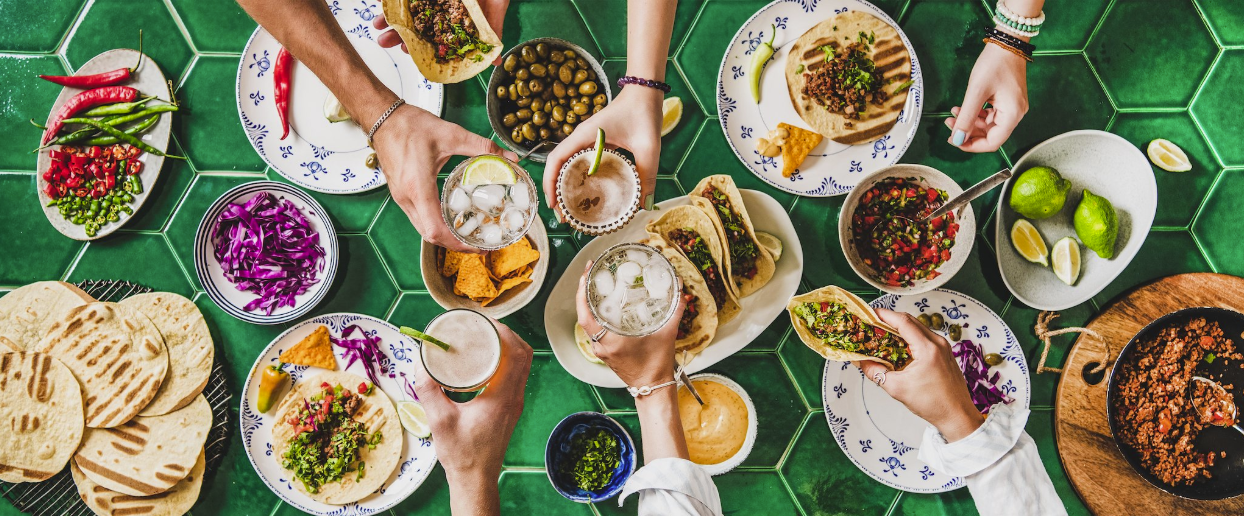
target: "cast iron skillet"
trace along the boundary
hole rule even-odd
[[[1172,312],[1157,319],[1147,325],[1131,339],[1121,352],[1110,374],[1107,401],[1107,407],[1111,433],[1121,453],[1136,472],[1154,486],[1171,494],[1184,498],[1202,500],[1220,500],[1244,494],[1244,436],[1232,428],[1208,427],[1201,432],[1194,444],[1196,450],[1215,453],[1226,451],[1226,457],[1216,457],[1214,466],[1209,468],[1212,478],[1198,480],[1191,485],[1175,486],[1165,483],[1142,467],[1139,452],[1118,438],[1116,398],[1118,392],[1117,373],[1121,367],[1130,367],[1134,361],[1137,343],[1154,337],[1162,328],[1183,323],[1198,317],[1204,317],[1209,322],[1217,322],[1222,329],[1225,337],[1234,341],[1238,352],[1244,352],[1244,314],[1227,309],[1211,307],[1194,307]],[[1232,392],[1238,407],[1244,400],[1244,371],[1239,360],[1226,360],[1220,358],[1209,364],[1202,361],[1196,369],[1196,374],[1218,380],[1224,384],[1233,384]],[[1244,407],[1240,407],[1242,416],[1244,416]]]

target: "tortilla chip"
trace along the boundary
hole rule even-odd
[[[497,295],[490,299],[481,300],[481,306],[486,307],[510,289],[525,284],[530,283],[532,280],[528,277],[514,277],[503,280],[497,288]]]
[[[326,326],[320,325],[314,331],[295,345],[281,354],[279,358],[281,362],[297,365],[303,365],[322,368],[330,370],[336,370],[337,364],[331,345],[329,330]]]
[[[779,123],[779,128],[788,131],[788,136],[782,146],[783,176],[788,178],[792,176],[809,154],[824,138],[821,134],[784,123]]]
[[[490,269],[496,278],[505,278],[515,271],[538,260],[540,256],[540,252],[532,248],[531,244],[526,237],[506,247],[489,253],[490,263]]]
[[[463,257],[460,263],[455,283],[455,289],[462,292],[462,294],[475,300],[479,298],[494,298],[497,294],[497,290],[489,275],[482,255],[470,255]]]
[[[442,249],[438,250],[443,256],[441,262],[440,273],[447,278],[452,277],[457,274],[462,258],[466,254],[455,251]]]

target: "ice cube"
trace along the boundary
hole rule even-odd
[[[629,286],[624,289],[623,307],[629,307],[640,306],[649,298],[647,290],[641,286]]]
[[[631,285],[634,281],[642,272],[641,266],[638,263],[627,261],[618,265],[615,273],[618,285]]]
[[[516,232],[522,230],[527,220],[524,212],[512,207],[504,212],[500,218],[500,223],[507,233]]]
[[[470,211],[458,214],[455,219],[455,229],[458,234],[462,236],[469,236],[478,228],[484,216],[477,212]]]
[[[493,246],[500,245],[502,241],[502,229],[497,223],[488,223],[480,226],[479,231],[480,231],[479,238],[483,241],[484,245]]]
[[[489,213],[496,213],[502,205],[505,195],[505,189],[504,185],[484,185],[476,188],[471,194],[471,199],[474,206],[480,210]]]
[[[597,304],[596,311],[600,317],[613,326],[619,326],[622,321],[623,310],[621,301],[623,297],[616,289],[613,294],[606,297]]]
[[[509,195],[512,202],[512,207],[524,212],[528,210],[531,204],[531,198],[529,189],[527,185],[522,183],[520,183],[511,187],[509,191]]]
[[[648,253],[638,249],[626,249],[626,256],[627,260],[634,262],[642,266],[647,264],[650,257]]]
[[[458,214],[468,210],[471,206],[471,197],[463,188],[459,187],[454,189],[451,193],[448,201],[448,205],[451,213]]]
[[[662,300],[666,299],[672,279],[667,268],[661,265],[649,265],[643,269],[644,285],[647,289],[649,297]]]
[[[647,327],[655,322],[655,315],[648,305],[650,304],[652,300],[648,300],[643,305],[632,307],[631,309],[636,316],[641,327]]]
[[[592,278],[595,291],[598,296],[603,297],[608,297],[615,290],[615,281],[612,273],[607,270],[599,270]]]

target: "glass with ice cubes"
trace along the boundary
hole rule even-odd
[[[640,243],[622,243],[609,248],[594,263],[589,272],[587,289],[588,305],[596,320],[610,332],[628,336],[643,336],[656,332],[674,315],[680,295],[680,288],[672,264],[657,249]]]
[[[525,170],[503,157],[494,155],[482,155],[465,160],[455,168],[445,182],[441,196],[444,221],[458,240],[472,247],[487,251],[501,249],[523,238],[537,216],[538,200],[536,187],[531,177]]]

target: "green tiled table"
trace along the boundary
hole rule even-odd
[[[242,182],[281,176],[265,168],[244,137],[234,102],[234,79],[240,53],[255,24],[230,0],[0,0],[0,101],[6,133],[0,147],[0,290],[44,279],[122,278],[193,297],[205,314],[227,368],[229,387],[238,393],[256,353],[284,328],[247,325],[225,314],[204,295],[191,267],[192,236],[206,207],[223,191]],[[1006,165],[1041,140],[1072,129],[1109,129],[1141,147],[1157,136],[1171,139],[1189,152],[1194,169],[1181,175],[1154,170],[1161,194],[1153,231],[1128,270],[1092,301],[1065,311],[1060,324],[1083,324],[1116,295],[1151,279],[1180,272],[1213,271],[1244,275],[1244,245],[1239,244],[1239,196],[1244,193],[1244,108],[1238,94],[1244,73],[1244,7],[1236,0],[1047,0],[1048,27],[1036,41],[1041,50],[1028,74],[1030,113],[999,153],[970,155],[949,146],[942,118],[960,101],[993,3],[979,0],[878,0],[909,35],[926,70],[927,106],[917,138],[901,161],[930,164],[967,185]],[[33,198],[36,136],[24,120],[43,119],[59,88],[33,78],[35,74],[70,72],[100,51],[131,45],[137,27],[144,28],[145,47],[175,82],[186,109],[174,126],[175,151],[190,157],[189,163],[168,160],[153,199],[123,231],[87,245],[64,238],[48,224]],[[850,463],[830,437],[821,407],[819,382],[823,361],[792,336],[783,317],[746,349],[710,369],[739,381],[759,403],[759,440],[744,466],[716,480],[728,514],[974,514],[966,489],[940,495],[906,495],[870,480]],[[788,207],[808,257],[803,286],[844,285],[867,297],[876,295],[845,265],[834,230],[842,198],[794,198],[765,186],[738,163],[724,140],[713,102],[718,63],[735,30],[768,0],[680,0],[667,79],[687,106],[682,123],[664,141],[657,200],[679,195],[707,173],[731,173],[743,187],[763,189]],[[607,410],[639,435],[633,402],[623,391],[592,388],[573,379],[553,358],[541,321],[548,290],[586,240],[544,215],[553,249],[551,274],[539,298],[506,320],[537,350],[524,413],[511,443],[500,485],[507,514],[634,514],[636,503],[583,506],[558,497],[545,478],[541,453],[552,426],[565,414],[582,410]],[[352,310],[419,327],[440,310],[424,289],[416,262],[419,239],[405,217],[383,189],[353,197],[312,194],[328,209],[342,239],[343,266],[328,299],[312,314]],[[507,46],[539,35],[564,37],[605,58],[605,68],[615,75],[625,67],[625,0],[513,0],[503,30]],[[1038,313],[1009,296],[996,269],[992,238],[995,192],[974,203],[985,223],[970,260],[947,287],[968,293],[1004,315],[1035,365],[1039,343],[1030,330]],[[295,514],[257,479],[235,435],[222,465],[208,477],[194,514]],[[1053,413],[1057,376],[1033,376],[1033,414],[1027,426],[1061,497],[1072,514],[1087,513],[1065,477],[1055,446]],[[446,89],[445,118],[487,135],[484,75]],[[394,514],[448,514],[448,490],[440,468]],[[1072,338],[1059,337],[1050,361],[1061,362]],[[17,513],[7,504],[0,504],[0,514]],[[527,166],[538,178],[543,168]]]

